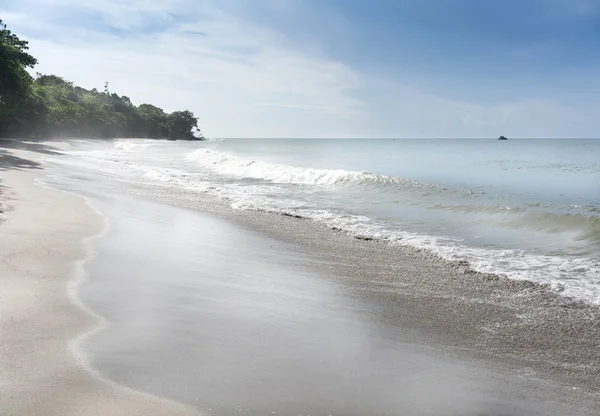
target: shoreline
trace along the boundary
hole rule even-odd
[[[224,210],[231,209],[236,212],[255,212],[258,216],[267,215],[288,218],[293,221],[305,221],[315,226],[329,230],[333,232],[341,234],[348,238],[388,247],[392,251],[397,249],[411,251],[415,253],[422,253],[424,259],[443,263],[455,269],[461,274],[482,276],[485,281],[502,281],[509,285],[521,285],[525,287],[558,295],[566,302],[572,305],[578,305],[582,307],[600,308],[600,304],[593,303],[588,300],[563,294],[560,288],[553,287],[551,283],[547,283],[523,278],[513,278],[502,272],[490,272],[480,271],[473,267],[472,263],[467,260],[453,260],[446,258],[442,255],[427,248],[423,248],[409,244],[405,245],[397,242],[390,242],[388,239],[355,234],[340,228],[320,223],[309,217],[293,214],[268,210],[253,209],[237,210],[228,206],[215,198],[209,197],[212,200],[208,203],[222,204]]]
[[[130,190],[136,197],[173,205],[225,219],[245,228],[300,247],[316,257],[316,264],[324,279],[341,280],[366,298],[382,306],[382,322],[423,336],[427,346],[443,348],[456,356],[480,359],[485,363],[514,371],[517,377],[540,381],[540,397],[557,390],[561,400],[584,413],[598,405],[600,385],[598,354],[600,343],[600,313],[598,308],[571,301],[544,287],[465,271],[460,264],[453,264],[424,252],[404,247],[389,247],[378,242],[357,239],[306,220],[260,212],[234,210],[225,203],[194,193],[175,196],[166,188],[162,192],[152,187],[150,196],[141,185]],[[1,173],[10,180],[1,184],[13,188],[15,209],[0,216],[8,220],[0,223],[0,247],[10,245],[3,232],[9,224],[11,229],[25,231],[14,237],[27,250],[32,250],[32,236],[36,236],[37,249],[46,249],[48,257],[24,264],[66,270],[54,283],[52,296],[43,293],[28,307],[35,309],[40,300],[46,309],[58,304],[63,322],[62,332],[54,333],[46,327],[54,315],[43,316],[36,332],[18,341],[33,348],[38,340],[55,344],[40,367],[49,371],[0,381],[0,409],[9,414],[71,414],[75,415],[118,414],[193,414],[183,405],[120,385],[99,375],[98,371],[75,358],[78,342],[103,329],[98,323],[98,315],[85,306],[81,308],[69,296],[84,277],[73,273],[82,270],[90,258],[86,248],[101,232],[99,217],[83,196],[35,183],[36,178],[46,173],[40,166],[34,171]],[[0,286],[7,287],[5,253],[1,249]],[[38,236],[38,225],[57,241],[55,246]],[[23,151],[13,152],[24,160],[38,159],[39,154]],[[6,375],[11,355],[3,353],[0,368]],[[3,340],[10,349],[13,339],[4,337],[6,323],[2,320]],[[52,368],[50,360],[62,360],[64,368]],[[0,319],[5,316],[11,305],[0,305]],[[40,378],[53,376],[60,381],[44,384]],[[34,319],[24,311],[21,321],[36,323]],[[41,390],[47,395],[34,404],[29,398],[39,396]],[[45,204],[37,207],[35,202],[43,198]],[[65,224],[71,224],[72,229],[65,231]],[[45,276],[37,275],[38,283]],[[11,357],[19,356],[16,349]]]
[[[381,297],[375,299],[359,287],[323,271],[322,264],[328,259],[301,245],[286,243],[277,238],[196,210],[187,210],[110,191],[111,183],[93,184],[89,179],[76,186],[87,191],[114,223],[113,231],[97,244],[97,257],[87,266],[92,276],[82,289],[81,296],[93,309],[108,317],[112,325],[85,345],[95,367],[103,369],[111,379],[192,405],[213,414],[226,416],[238,412],[237,404],[249,414],[357,414],[474,415],[485,414],[530,415],[594,415],[583,399],[574,401],[575,394],[548,379],[532,377],[521,369],[516,373],[497,361],[473,359],[464,351],[451,350],[405,325],[390,312],[405,313],[405,306]],[[60,182],[75,185],[66,178]],[[142,252],[147,260],[140,263]]]
[[[389,321],[425,334],[433,345],[445,346],[456,352],[458,356],[466,355],[508,365],[516,370],[522,369],[526,375],[551,380],[595,400],[600,398],[600,307],[562,295],[548,285],[473,271],[460,262],[446,260],[433,253],[408,246],[391,246],[378,241],[361,239],[306,219],[260,211],[236,210],[223,201],[204,194],[185,192],[176,197],[166,188],[153,188],[138,184],[136,196],[210,214],[289,243],[298,244],[323,258],[321,270],[326,275],[355,285],[368,296],[389,305]],[[142,194],[152,188],[151,195]]]
[[[80,274],[89,256],[89,243],[102,232],[102,223],[100,218],[82,197],[62,192],[37,183],[37,179],[47,173],[39,160],[41,153],[34,151],[15,149],[14,143],[8,150],[0,146],[0,170],[2,178],[0,198],[4,207],[9,200],[10,209],[2,209],[0,228],[0,325],[2,332],[0,367],[0,409],[4,415],[146,415],[197,414],[186,406],[125,387],[104,378],[87,364],[77,348],[77,341],[101,329],[97,315],[90,315],[89,310],[72,296],[73,285],[84,276]],[[47,146],[40,146],[46,150],[53,151]]]

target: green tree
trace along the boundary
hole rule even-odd
[[[168,138],[172,140],[183,139],[188,140],[192,140],[196,138],[191,130],[197,129],[197,119],[192,112],[186,110],[184,111],[175,111],[168,116],[167,126],[168,132]]]
[[[167,138],[168,134],[167,119],[167,114],[162,109],[150,104],[142,104],[137,108],[141,124],[139,127],[139,131],[146,137],[159,138]]]
[[[6,25],[0,19],[0,134],[9,134],[13,131],[17,130],[19,126],[25,124],[28,116],[32,116],[33,107],[28,106],[29,94],[33,80],[27,69],[37,64],[37,60],[28,53],[28,42],[20,39],[8,29]]]
[[[77,86],[61,77],[37,73],[35,81],[28,72],[38,61],[28,53],[28,42],[20,39],[6,28],[5,24],[0,20],[0,137],[9,135],[22,136],[42,136],[46,137],[59,136],[104,138],[123,137],[163,138],[176,139],[200,139],[197,118],[189,111],[176,111],[170,114],[151,104],[134,105],[129,97],[108,91],[108,81],[104,85],[104,91],[100,92],[95,88],[90,90]]]

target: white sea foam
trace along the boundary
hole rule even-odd
[[[320,169],[305,167],[298,167],[278,164],[244,158],[210,149],[198,149],[187,155],[186,159],[195,162],[200,167],[209,169],[216,173],[233,177],[258,179],[281,184],[314,185],[332,185],[347,182],[362,184],[392,183],[401,184],[410,184],[411,186],[436,188],[436,185],[423,184],[405,179],[365,172],[349,171],[338,169]]]
[[[582,213],[564,215],[559,213],[545,211],[556,208],[551,204],[525,202],[517,206],[510,206],[501,201],[493,205],[481,203],[481,198],[472,204],[473,193],[443,188],[437,185],[366,172],[291,166],[246,158],[208,148],[195,149],[188,153],[178,153],[179,160],[174,160],[168,152],[163,156],[160,143],[153,153],[140,156],[136,150],[145,149],[153,143],[138,142],[128,143],[117,141],[112,149],[73,152],[80,164],[93,166],[103,172],[150,184],[208,194],[226,201],[236,210],[257,210],[303,217],[354,236],[373,238],[392,245],[406,245],[430,251],[447,260],[467,260],[475,270],[506,275],[510,278],[549,284],[566,295],[600,304],[600,259],[588,256],[541,255],[523,249],[474,246],[463,239],[439,232],[422,232],[411,228],[412,223],[392,222],[367,214],[368,203],[377,204],[377,196],[391,185],[395,193],[409,191],[409,198],[401,200],[400,204],[422,206],[451,215],[463,215],[471,221],[478,215],[489,216],[502,226],[564,235],[569,230],[586,232],[595,238],[599,220],[594,215],[595,206],[583,207],[579,204],[568,204],[567,210],[581,210]],[[332,203],[333,199],[343,197],[349,186],[353,189],[351,196],[369,196],[355,204],[351,197],[346,205]],[[431,203],[424,203],[422,198],[430,198]],[[320,192],[318,199],[313,192]],[[440,199],[449,194],[449,199]],[[431,221],[425,216],[424,222]]]

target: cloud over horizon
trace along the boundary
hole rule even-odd
[[[600,61],[596,51],[569,50],[597,34],[591,30],[600,19],[595,3],[582,0],[523,1],[529,20],[516,16],[515,31],[486,30],[488,12],[471,0],[448,1],[464,8],[442,7],[447,20],[461,18],[473,27],[459,29],[433,12],[425,12],[410,2],[373,1],[366,10],[366,2],[257,0],[251,4],[235,0],[194,2],[190,0],[133,0],[127,3],[116,1],[23,0],[17,4],[0,5],[0,15],[10,29],[30,42],[30,49],[40,62],[34,71],[59,75],[86,88],[101,88],[107,80],[111,90],[130,97],[137,104],[148,102],[168,110],[189,109],[199,116],[202,129],[210,137],[493,137],[501,134],[517,137],[597,137],[600,127],[597,71]],[[554,24],[554,30],[531,35],[525,25],[541,25],[540,21]],[[504,3],[507,10],[519,3],[511,0]],[[501,17],[497,4],[492,11]],[[457,50],[444,53],[443,47]]]

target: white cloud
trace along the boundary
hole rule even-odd
[[[147,35],[118,37],[105,32],[99,33],[84,28],[60,27],[46,27],[48,33],[56,31],[51,38],[29,36],[31,51],[40,61],[36,71],[47,73],[56,73],[85,87],[101,89],[107,79],[111,90],[131,97],[136,103],[150,102],[170,110],[184,108],[192,109],[202,120],[201,124],[208,135],[229,136],[263,136],[267,123],[280,124],[282,136],[309,136],[324,133],[315,123],[315,113],[341,119],[362,114],[363,103],[352,95],[352,90],[359,86],[359,76],[343,64],[322,58],[311,57],[302,52],[287,49],[282,38],[275,33],[224,14],[212,8],[202,10],[203,18],[194,22],[176,23],[165,32]],[[84,7],[93,7],[102,13],[103,20],[115,28],[136,30],[141,26],[140,3],[153,4],[157,2],[118,3],[110,2],[88,4]],[[283,108],[296,110],[295,117],[302,121],[291,130],[272,119],[276,117],[289,118],[263,105],[265,102],[278,103]],[[39,27],[49,22],[12,12],[10,17],[21,26]],[[159,15],[179,11],[170,7],[178,2],[168,2],[153,11]],[[192,32],[203,32],[207,36],[199,36]],[[73,38],[65,42],[65,35]]]
[[[109,81],[111,90],[131,97],[135,103],[150,102],[167,110],[190,109],[201,117],[200,124],[209,137],[484,137],[492,135],[531,136],[583,135],[590,130],[590,118],[551,100],[525,97],[518,102],[490,106],[441,98],[421,92],[418,87],[408,86],[406,80],[382,80],[360,72],[346,64],[325,57],[309,44],[305,50],[294,49],[285,36],[249,21],[230,9],[225,13],[217,1],[204,1],[201,6],[190,0],[75,1],[59,0],[24,0],[19,8],[0,12],[12,29],[30,40],[31,51],[41,62],[35,71],[58,74],[85,87],[102,89],[105,81]],[[64,24],[65,19],[71,19],[72,24]]]

